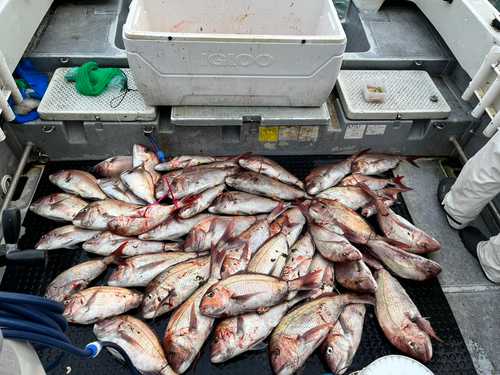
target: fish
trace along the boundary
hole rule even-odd
[[[365,303],[374,304],[374,298],[368,295],[358,295],[351,293],[340,295],[332,293],[327,293],[293,310],[286,315],[272,333],[269,340],[269,352],[271,365],[275,374],[280,375],[290,375],[302,367],[306,360],[323,341],[336,322],[344,306],[351,303]]]
[[[406,189],[411,189],[400,182],[405,177],[397,175],[398,176],[388,179],[382,178],[377,178],[372,176],[368,176],[360,174],[351,174],[343,179],[339,182],[338,186],[357,186],[359,181],[361,181],[367,185],[370,189],[374,190],[378,189],[382,189],[389,185],[393,186],[397,188]]]
[[[142,302],[143,296],[140,292],[124,288],[105,286],[98,286],[82,290],[69,296],[63,303],[65,305],[65,309],[62,315],[68,322],[80,324],[91,324],[103,319],[122,314],[139,306]]]
[[[132,191],[128,189],[120,178],[115,176],[113,176],[106,178],[97,180],[97,183],[101,189],[106,195],[112,199],[123,201],[128,203],[132,203],[140,205],[144,205],[148,203],[147,202],[137,197]]]
[[[119,246],[125,242],[127,243],[122,252],[122,256],[131,256],[161,253],[171,251],[182,251],[184,245],[183,241],[171,243],[167,243],[155,241],[147,241],[139,240],[135,237],[118,236],[109,231],[106,231],[95,235],[91,239],[83,243],[82,247],[85,251],[103,256],[108,256]]]
[[[229,216],[225,217],[214,215],[212,215],[201,220],[196,224],[193,227],[186,238],[184,250],[186,252],[195,252],[208,250],[211,243],[217,243],[222,236],[226,228],[234,217],[235,220],[233,236],[237,237],[252,225],[266,217],[266,215],[252,216],[237,216],[233,217]]]
[[[46,290],[44,297],[62,303],[66,300],[73,294],[85,289],[90,283],[93,280],[104,272],[109,264],[114,263],[118,264],[122,263],[121,257],[121,252],[124,245],[122,245],[111,254],[108,257],[95,259],[78,264],[68,269],[57,276],[49,285]]]
[[[429,322],[421,316],[416,306],[399,282],[384,269],[380,269],[376,271],[377,290],[375,295],[376,299],[375,311],[377,319],[385,335],[394,346],[406,354],[412,357],[425,362],[429,361],[432,357],[433,353],[432,344],[429,336],[441,341],[431,327]]]
[[[153,180],[153,184],[156,184],[162,175],[155,170],[155,166],[160,163],[158,156],[152,151],[148,148],[142,145],[138,144],[134,144],[133,149],[133,167],[143,166],[145,170],[149,172]]]
[[[115,268],[107,280],[108,286],[131,287],[146,287],[155,277],[166,269],[176,264],[198,257],[196,253],[171,252],[165,253],[138,255],[126,259],[123,264]],[[208,252],[203,252],[198,256],[207,256]]]
[[[363,261],[361,258],[360,260],[353,262],[335,263],[334,265],[336,281],[346,289],[359,293],[374,293],[376,290],[377,284],[370,270]]]
[[[102,231],[82,229],[72,225],[69,225],[60,227],[53,230],[42,236],[35,246],[35,249],[40,250],[51,250],[64,248],[71,249],[77,248],[76,244],[87,241],[95,235],[100,233]]]
[[[199,354],[214,325],[215,318],[201,314],[199,307],[201,298],[210,286],[217,282],[220,278],[220,270],[227,246],[227,241],[221,240],[223,243],[218,242],[216,247],[212,243],[211,254],[211,266],[210,277],[207,282],[191,295],[171,316],[164,334],[163,341],[163,345],[170,365],[176,373],[184,373],[194,361]],[[231,234],[229,230],[223,238],[231,238]]]
[[[383,154],[364,154],[359,156],[353,161],[352,166],[352,174],[358,173],[364,175],[372,175],[381,173],[389,170],[394,168],[398,165],[400,161],[405,161],[414,166],[419,168],[417,164],[413,161],[420,157],[410,156],[393,155]]]
[[[188,234],[191,229],[201,220],[211,215],[207,213],[202,213],[187,219],[182,219],[175,215],[172,220],[168,220],[152,230],[139,235],[138,238],[141,240],[166,241],[175,240]]]
[[[388,238],[401,242],[408,245],[404,250],[408,252],[417,253],[415,254],[427,253],[438,250],[440,248],[440,244],[433,238],[428,235],[423,231],[417,228],[407,220],[395,213],[378,199],[376,199],[375,193],[370,190],[363,182],[359,182],[359,186],[375,198],[375,205],[377,212],[377,220],[382,231]]]
[[[141,165],[140,165],[128,170],[123,171],[120,175],[121,180],[130,191],[139,198],[145,201],[150,204],[157,202],[154,195],[155,189],[155,183],[150,173]]]
[[[264,314],[256,312],[226,318],[219,323],[216,327],[210,343],[210,359],[212,363],[222,363],[243,353],[250,350],[261,350],[268,347],[263,341],[279,323],[288,311],[297,303],[310,296],[311,291],[299,292],[298,296],[292,300],[272,307]]]
[[[75,226],[86,229],[90,229],[104,231],[108,230],[107,223],[115,218],[142,206],[139,205],[125,202],[113,199],[107,199],[92,202],[82,209],[74,218],[72,222]]]
[[[255,215],[261,213],[269,213],[278,206],[279,202],[275,200],[248,193],[236,191],[232,191],[221,194],[212,204],[208,209],[208,211],[215,214],[238,215]]]
[[[226,187],[225,183],[224,183],[208,189],[201,193],[199,198],[191,204],[180,210],[178,214],[179,218],[186,219],[194,216],[199,214],[209,207],[216,198],[221,195]]]
[[[315,251],[314,243],[310,235],[307,233],[301,237],[291,246],[281,277],[285,280],[292,280],[303,276],[310,272],[309,271],[312,263],[312,258]],[[291,292],[288,297],[289,299],[295,297],[296,292]]]
[[[49,177],[50,182],[62,189],[65,193],[77,195],[85,199],[98,200],[102,200],[107,198],[107,195],[98,186],[96,178],[89,173],[82,171],[73,169],[71,170],[62,170],[52,174]]]
[[[352,155],[343,161],[327,164],[313,169],[305,178],[305,186],[306,190],[309,195],[315,195],[324,190],[337,185],[345,176],[351,172],[351,167],[354,160],[359,156],[369,151],[371,149],[367,149],[358,152]]]
[[[141,307],[141,314],[146,319],[152,319],[173,310],[179,306],[200,287],[205,283],[210,276],[210,260],[211,256],[207,255],[175,264],[158,274],[148,285],[144,293],[145,297]]]
[[[112,342],[121,347],[128,355],[134,367],[142,374],[175,375],[175,372],[170,368],[164,351],[155,333],[141,320],[129,315],[122,315],[105,319],[96,323],[93,328],[93,332],[98,340]],[[109,351],[120,360],[124,359],[113,349]]]
[[[229,161],[237,157],[241,157],[241,155],[225,156],[215,156],[193,155],[187,155],[181,154],[166,159],[165,162],[159,164],[154,168],[158,171],[170,171],[183,168],[196,166],[202,164],[208,164],[218,162],[222,162]],[[247,155],[250,153],[246,153],[243,155]]]
[[[88,202],[74,195],[65,193],[56,193],[44,197],[32,203],[29,208],[32,212],[49,219],[57,221],[67,221],[71,222],[78,213],[82,209],[88,205]]]
[[[424,281],[436,276],[441,273],[442,268],[438,263],[419,255],[410,253],[388,244],[384,241],[378,240],[369,240],[364,246],[368,251],[383,263],[390,272],[402,278],[420,281]]]
[[[115,156],[105,160],[101,162],[94,167],[94,172],[104,177],[108,177],[117,176],[122,172],[133,167],[133,156],[123,156]]]
[[[371,202],[366,205],[361,207],[361,212],[360,210],[361,215],[368,218],[369,217],[376,214],[376,209],[373,199]],[[395,202],[394,200],[390,199],[380,198],[380,201],[387,207],[391,207]]]
[[[309,221],[307,229],[314,241],[316,249],[320,252],[322,256],[331,261],[336,262],[352,262],[363,259],[359,250],[354,247],[346,238],[334,232],[329,231],[321,226]]]
[[[160,204],[150,205],[133,210],[115,218],[107,224],[109,230],[116,234],[124,236],[135,236],[150,231],[166,221],[172,218],[172,214],[177,210],[192,202],[198,198],[187,196],[175,205],[164,205]]]
[[[321,284],[318,289],[316,293],[311,296],[311,299],[313,299],[324,293],[329,292],[333,292],[336,287],[335,282],[334,263],[327,259],[322,256],[319,252],[315,252],[312,259],[309,271],[309,273],[319,271],[320,273]]]
[[[272,235],[280,231],[286,217],[290,224],[290,230],[286,234],[289,247],[293,245],[297,240],[301,234],[304,226],[306,222],[306,218],[298,207],[290,208],[280,215],[271,225],[271,231]]]
[[[266,274],[273,276],[279,277],[283,271],[288,256],[289,248],[286,237],[286,233],[289,229],[290,224],[286,218],[285,221],[280,232],[275,235],[266,241],[261,247],[253,256],[248,264],[247,271],[255,273]]]
[[[362,333],[366,308],[363,304],[348,304],[342,311],[337,322],[329,332],[325,339],[319,347],[319,349],[332,372],[339,375],[344,374],[352,362],[360,343],[362,337]]]
[[[301,190],[262,174],[254,172],[247,171],[233,174],[233,175],[226,178],[226,184],[238,190],[253,194],[266,196],[274,199],[285,200],[294,200],[298,198],[302,199],[306,198],[306,199],[310,198],[305,192]]]
[[[182,174],[184,170],[176,170],[167,173],[163,175],[162,176],[155,185],[155,196],[158,201],[160,201],[164,198],[166,197],[170,190],[169,191],[168,184],[170,184],[172,182],[174,178]]]
[[[261,156],[249,156],[249,157],[240,159],[239,164],[243,167],[251,171],[260,173],[265,175],[276,179],[280,181],[288,184],[295,185],[301,189],[301,190],[305,190],[304,183],[276,162],[268,158]]]
[[[191,171],[187,170],[173,179],[170,183],[171,191],[168,192],[167,196],[171,199],[172,193],[177,200],[191,194],[198,194],[208,189],[224,183],[227,177],[241,170],[241,167],[233,167],[222,169],[208,169]]]
[[[229,243],[225,258],[221,268],[222,272],[222,279],[236,273],[247,269],[248,264],[253,256],[258,250],[271,236],[271,226],[273,222],[290,204],[283,201],[278,204],[278,205],[269,215],[261,220],[259,220],[241,234],[233,241]]]
[[[323,191],[316,195],[316,197],[337,201],[345,205],[353,210],[356,210],[372,202],[375,199],[360,187],[356,186],[336,186]],[[411,190],[407,188],[403,189],[395,188],[386,188],[388,187],[372,191],[379,197],[382,197],[389,200],[394,200],[398,193],[401,192]]]
[[[285,301],[288,294],[293,291],[316,289],[320,285],[319,272],[315,272],[294,280],[286,281],[280,278],[272,276],[259,274],[240,274],[232,275],[212,285],[203,296],[200,303],[200,310],[202,314],[214,317],[222,317],[233,316],[248,312],[260,311],[265,312],[267,308],[281,303]]]

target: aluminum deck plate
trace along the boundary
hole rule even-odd
[[[422,316],[428,317],[433,328],[443,342],[432,339],[433,351],[433,359],[423,364],[436,375],[465,375],[476,374],[471,358],[449,305],[437,278],[421,282],[398,279],[418,308]],[[70,267],[95,257],[80,249],[70,250],[49,250],[49,261],[46,267],[26,268],[8,267],[0,285],[0,290],[43,296],[48,285],[57,275]],[[273,374],[269,361],[269,350],[248,352],[222,364],[211,364],[209,357],[209,339],[205,344],[195,370],[199,374],[237,375]],[[360,370],[376,359],[383,356],[402,353],[392,346],[386,338],[376,319],[373,307],[367,305],[367,309],[361,342],[358,350],[350,367],[346,370],[345,375]],[[67,367],[71,367],[71,375],[111,375],[129,373],[125,365],[120,363],[106,350],[93,359],[85,359],[69,354],[53,372],[55,374],[67,373]],[[302,180],[313,168],[345,159],[345,157],[330,155],[326,156],[274,156],[271,158]],[[98,162],[86,161],[48,162],[33,200],[61,191],[47,179],[49,175],[63,169],[80,169],[93,174],[93,166]],[[44,218],[28,211],[23,224],[27,229],[19,244],[21,249],[33,248],[40,237],[55,228],[65,225]],[[94,325],[82,325],[70,324],[66,333],[72,344],[82,348],[95,339],[92,329]],[[302,373],[314,375],[332,373],[317,351],[307,361]],[[153,321],[147,319],[147,323],[162,340],[171,313],[158,317]],[[55,359],[60,352],[56,349],[46,349],[39,353],[41,360],[44,365]],[[400,197],[400,203],[393,206],[396,213],[412,220],[404,203]],[[92,282],[91,286],[104,284],[113,270],[109,266],[108,271]],[[139,311],[135,309],[128,312],[141,319]],[[376,220],[373,216],[369,222],[376,228]],[[145,288],[135,288],[142,291]]]
[[[427,72],[423,71],[374,71],[352,70],[341,70],[338,77],[336,86],[344,109],[348,118],[354,120],[379,120],[402,119],[429,119],[446,118],[451,110],[449,106]],[[388,95],[385,102],[369,102],[365,101],[362,90],[364,80],[373,78],[382,79],[385,83]]]
[[[224,125],[229,126],[242,125],[243,122],[250,121],[257,121],[262,126],[293,125],[328,125],[330,122],[330,116],[326,102],[322,106],[318,107],[231,107],[209,106],[182,106],[172,107],[171,116],[171,121],[173,125],[198,126],[202,125],[215,126],[219,126]]]
[[[107,90],[96,96],[85,96],[81,95],[76,91],[74,82],[69,82],[64,80],[64,75],[69,68],[59,68],[54,73],[47,90],[39,106],[38,111],[40,118],[44,120],[75,121],[93,121],[97,120],[106,121],[120,121],[124,122],[137,121],[146,121],[155,120],[157,113],[156,107],[146,105],[140,94],[136,89],[135,83],[129,68],[121,70],[127,78],[129,91],[118,94]]]

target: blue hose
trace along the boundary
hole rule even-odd
[[[6,338],[25,340],[34,343],[38,351],[49,346],[64,350],[56,359],[44,367],[46,373],[60,364],[67,352],[86,358],[92,358],[98,355],[102,347],[111,347],[120,353],[126,362],[132,375],[137,375],[135,368],[126,352],[120,347],[112,342],[94,343],[89,344],[84,350],[72,345],[64,333],[69,325],[61,314],[65,309],[61,303],[44,298],[35,296],[4,292],[0,292],[0,324],[2,335]]]

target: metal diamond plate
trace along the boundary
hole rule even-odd
[[[156,107],[146,105],[140,94],[136,89],[135,82],[129,69],[121,69],[127,79],[129,90],[125,95],[122,101],[123,92],[119,94],[105,89],[101,94],[94,96],[83,96],[76,91],[74,82],[69,82],[64,80],[64,75],[69,68],[59,68],[55,72],[38,109],[39,114],[41,119],[46,120],[79,121],[95,121],[97,116],[101,121],[150,121],[156,118],[157,111]]]
[[[425,119],[446,118],[451,110],[449,106],[427,72],[423,71],[380,71],[342,70],[338,76],[337,87],[343,107],[348,118],[355,120],[390,119]],[[366,102],[362,91],[364,80],[374,78],[383,80],[387,88],[387,98],[385,102]]]

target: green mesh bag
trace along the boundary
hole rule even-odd
[[[123,77],[124,81],[126,79],[119,68],[99,68],[96,62],[87,62],[76,70],[76,90],[82,95],[91,96],[100,94],[106,87],[111,78],[117,75]],[[69,76],[65,79],[72,80]],[[74,74],[75,70],[70,73]]]

